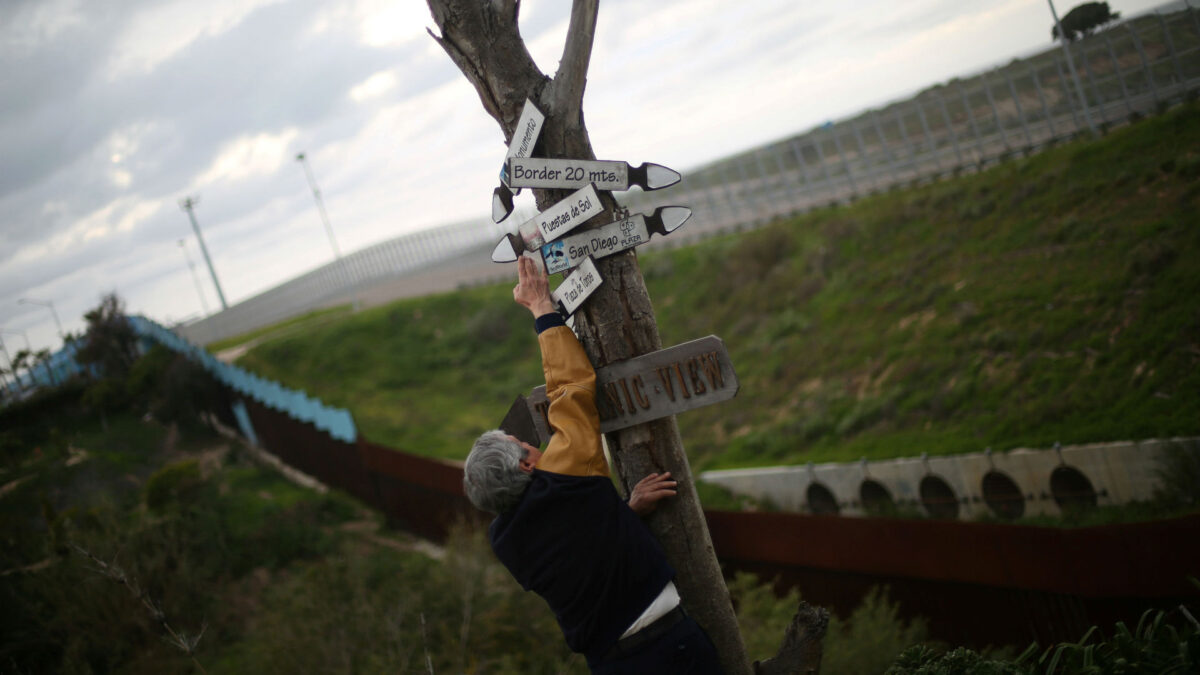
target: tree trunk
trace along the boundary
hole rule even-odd
[[[538,145],[540,157],[595,159],[582,115],[582,98],[596,20],[597,0],[577,0],[573,4],[570,27],[558,73],[552,81],[538,70],[519,35],[517,24],[519,4],[516,0],[427,0],[441,36],[433,35],[475,88],[485,109],[499,122],[506,140],[511,139],[526,97],[533,101],[546,116]],[[709,634],[716,646],[725,672],[731,675],[749,674],[750,666],[729,597],[713,548],[674,418],[668,418],[609,434],[606,441],[626,491],[646,473],[668,471],[679,481],[678,497],[664,502],[648,522],[678,574],[676,580],[685,608]],[[595,261],[604,282],[575,316],[577,333],[595,368],[662,349],[651,303],[633,250]],[[560,190],[534,190],[539,209],[545,209],[570,194]],[[600,193],[604,212],[593,223],[601,224],[613,221],[616,202],[609,193]]]

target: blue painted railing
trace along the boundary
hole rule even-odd
[[[132,316],[128,319],[140,337],[162,345],[200,364],[218,381],[236,391],[266,406],[285,413],[293,418],[313,425],[338,440],[353,444],[357,437],[357,430],[352,416],[348,410],[327,406],[319,400],[308,396],[304,391],[287,388],[274,381],[262,378],[236,366],[222,362],[206,350],[187,341],[168,329],[142,316]],[[252,430],[242,429],[248,436],[252,437]]]

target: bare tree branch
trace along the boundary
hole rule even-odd
[[[565,116],[573,119],[581,113],[583,96],[594,38],[598,11],[598,0],[575,0],[573,3],[568,32],[561,61],[552,86],[552,107]]]
[[[496,9],[496,13],[501,16],[508,17],[511,22],[515,25],[517,23],[519,11],[519,0],[493,0]]]
[[[484,108],[500,125],[506,140],[510,139],[517,123],[520,111],[526,98],[537,100],[548,79],[536,66],[519,34],[517,23],[520,2],[513,0],[496,0],[492,3],[475,0],[426,0],[440,35],[429,32],[477,91]]]

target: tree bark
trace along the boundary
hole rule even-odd
[[[526,97],[533,101],[546,116],[538,145],[540,157],[595,159],[582,113],[582,101],[599,0],[575,0],[560,68],[552,80],[539,72],[518,33],[518,0],[427,0],[440,35],[430,32],[475,88],[486,111],[497,120],[506,140],[511,139]],[[716,558],[674,417],[607,434],[607,444],[626,491],[647,473],[668,471],[680,482],[677,497],[664,501],[647,522],[677,573],[676,580],[685,608],[714,640],[724,671],[730,675],[750,675],[750,666],[724,580]],[[575,315],[576,330],[593,365],[598,367],[662,349],[652,306],[633,250],[595,261],[604,282]],[[562,190],[534,190],[539,209],[545,209],[570,194]],[[616,202],[609,193],[600,193],[604,212],[593,223],[611,222]]]

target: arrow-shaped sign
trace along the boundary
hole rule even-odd
[[[552,299],[558,304],[560,312],[569,316],[595,291],[603,281],[591,258],[584,260],[575,271],[565,278],[563,283],[551,293]]]
[[[656,190],[676,184],[681,180],[680,174],[664,166],[647,162],[635,168],[622,161],[535,158],[531,157],[510,156],[506,161],[506,167],[502,175],[506,177],[505,183],[511,188],[574,189],[590,183],[600,190],[621,191],[629,189],[631,185],[638,185],[644,190]]]
[[[515,262],[522,251],[540,250],[545,261],[548,273],[557,273],[577,266],[587,256],[602,258],[641,244],[649,240],[651,234],[667,235],[679,228],[691,215],[691,208],[679,206],[665,206],[657,209],[649,215],[638,214],[617,220],[596,229],[566,237],[559,241],[547,243],[534,240],[528,242],[516,234],[505,235],[496,246],[492,254],[492,261],[500,263]]]
[[[499,262],[513,262],[520,251],[536,251],[546,242],[557,238],[600,213],[602,209],[595,189],[588,185],[528,220],[520,225],[517,234],[506,235],[497,246],[492,255],[493,260]],[[512,256],[505,260],[497,260],[497,255],[505,255],[506,250],[512,251]]]
[[[513,206],[512,199],[513,193],[507,185],[507,159],[529,157],[536,143],[545,120],[544,114],[527,98],[510,142],[506,157],[506,162],[501,171],[501,185],[493,191],[492,214],[494,222],[500,222],[511,213]]]

